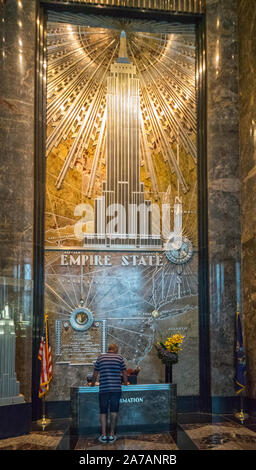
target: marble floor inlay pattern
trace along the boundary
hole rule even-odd
[[[216,423],[210,424],[206,423],[194,424],[188,424],[182,426],[185,432],[196,445],[199,450],[256,450],[256,433],[240,424],[233,422],[227,422],[223,423]]]

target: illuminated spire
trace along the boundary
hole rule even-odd
[[[117,60],[118,63],[130,63],[130,61],[128,57],[127,48],[126,34],[124,30],[123,30],[120,35],[120,43],[119,56]]]

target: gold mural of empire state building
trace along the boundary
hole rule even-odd
[[[117,246],[132,248],[147,248],[151,249],[162,247],[161,235],[152,235],[152,203],[144,198],[144,185],[140,180],[140,109],[139,80],[136,74],[136,66],[131,63],[128,57],[126,43],[126,34],[123,30],[120,37],[119,57],[116,62],[111,65],[110,73],[107,79],[107,115],[106,124],[107,130],[106,139],[107,143],[106,147],[107,151],[106,160],[107,164],[106,173],[106,180],[102,186],[102,196],[95,199],[95,234],[87,235],[85,239],[85,246],[99,245],[103,248],[113,246],[117,249]]]

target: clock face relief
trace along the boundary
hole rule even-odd
[[[89,329],[92,325],[94,320],[92,313],[87,309],[81,308],[76,308],[72,313],[70,319],[70,323],[74,330],[81,331],[85,331]]]
[[[182,243],[180,248],[175,250],[175,249],[167,251],[166,252],[166,256],[168,260],[174,264],[178,265],[182,265],[187,263],[192,259],[193,253],[193,247],[192,243],[188,238],[184,237],[182,237]]]

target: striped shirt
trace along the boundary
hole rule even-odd
[[[101,392],[121,392],[121,371],[127,370],[125,365],[124,360],[120,355],[110,352],[99,355],[95,365],[94,371],[100,373],[99,390]]]

